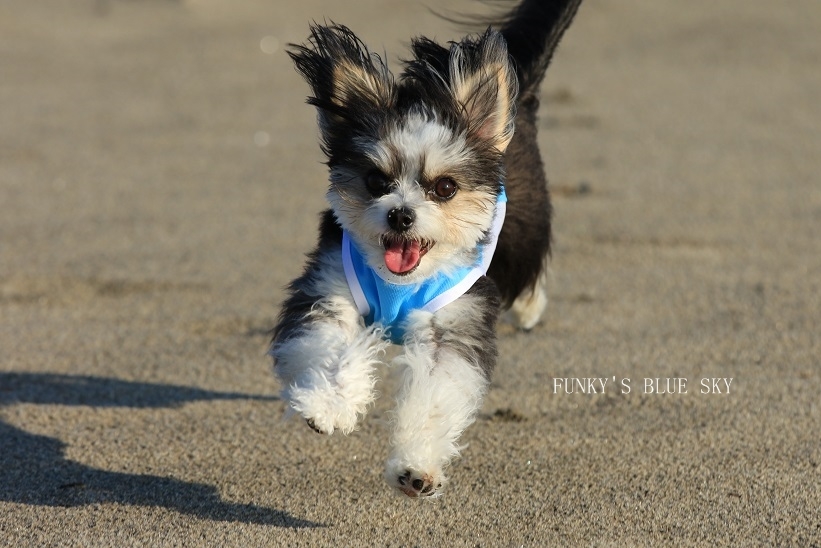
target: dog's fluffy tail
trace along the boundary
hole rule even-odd
[[[537,91],[559,42],[575,15],[581,0],[524,0],[512,11],[500,21],[496,23],[507,42],[509,54],[515,62],[521,93],[533,92]]]
[[[512,9],[501,15],[486,17],[479,16],[453,17],[445,17],[464,26],[475,28],[489,25],[500,30],[507,43],[509,54],[515,63],[519,84],[519,89],[522,96],[536,94],[554,53],[565,31],[572,21],[582,0],[522,0]],[[493,1],[493,5],[503,5],[508,2]]]

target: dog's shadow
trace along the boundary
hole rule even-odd
[[[161,507],[209,520],[301,528],[318,527],[323,525],[293,517],[285,512],[250,504],[241,504],[223,501],[214,486],[159,476],[122,473],[93,468],[65,458],[65,444],[58,439],[29,433],[0,420],[0,501],[33,505],[69,507],[110,502],[127,505]],[[250,399],[276,400],[278,398],[211,391],[179,386],[132,382],[89,376],[1,372],[0,377],[0,407],[15,403],[25,403],[139,408],[179,406],[187,402],[205,400]]]

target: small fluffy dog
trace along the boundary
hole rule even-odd
[[[388,483],[410,497],[438,496],[445,482],[444,468],[459,451],[458,439],[478,411],[497,358],[495,326],[500,310],[510,308],[519,327],[530,330],[538,321],[546,305],[545,272],[551,239],[551,208],[536,136],[539,87],[554,50],[582,0],[525,0],[485,33],[443,46],[423,37],[412,41],[412,56],[398,77],[346,27],[314,25],[307,45],[293,46],[289,54],[314,92],[307,102],[315,106],[330,175],[327,196],[331,208],[323,214],[318,245],[309,256],[304,273],[290,284],[269,350],[286,399],[317,433],[352,432],[374,398],[375,369],[388,343],[402,344],[404,350],[394,362],[402,377],[392,424],[391,452],[384,472]]]

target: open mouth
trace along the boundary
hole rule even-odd
[[[414,239],[409,239],[393,235],[386,235],[382,237],[382,242],[385,248],[384,262],[386,266],[393,274],[402,276],[408,274],[417,268],[420,263],[422,258],[434,244],[434,242],[422,239],[418,240]]]

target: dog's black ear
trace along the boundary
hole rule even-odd
[[[514,133],[514,122],[518,89],[517,77],[509,59],[505,40],[499,32],[489,29],[477,39],[467,38],[451,45],[448,62],[450,92],[467,120],[468,134],[474,137],[488,142],[501,152],[505,151]]]
[[[370,120],[368,113],[383,111],[391,107],[396,99],[393,78],[386,65],[378,55],[371,52],[351,30],[341,25],[312,25],[309,45],[292,45],[289,54],[299,71],[312,87],[313,95],[307,101],[318,108],[320,125],[325,133],[333,130],[333,125],[341,123],[357,126]]]

